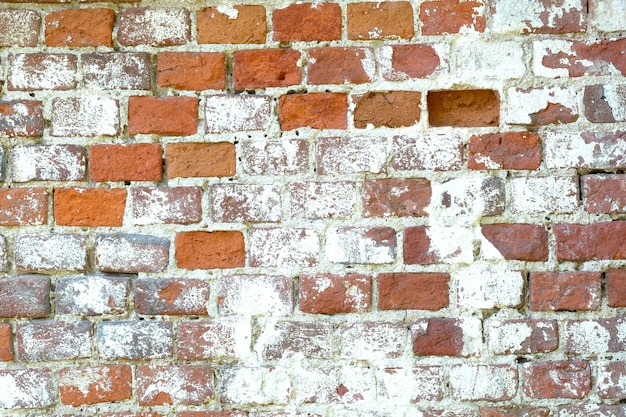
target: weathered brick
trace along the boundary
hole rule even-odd
[[[626,15],[624,14],[623,5],[620,0],[592,0],[588,2],[588,14],[589,24],[598,30],[604,32],[610,32],[621,31],[626,23]]]
[[[490,0],[489,5],[493,20],[490,23],[492,31],[499,34],[512,33],[562,34],[567,33],[582,32],[586,29],[587,0],[576,0],[568,2],[554,4],[550,2],[539,1],[526,4],[512,0]]]
[[[572,123],[578,120],[579,116],[578,102],[575,91],[567,87],[542,87],[525,89],[521,88],[511,88],[507,90],[508,102],[517,104],[514,106],[508,106],[504,116],[504,121],[510,124],[533,125],[566,124]]]
[[[550,177],[514,177],[509,180],[510,188],[510,208],[513,213],[571,213],[577,210],[580,204],[579,197],[579,181],[577,176],[571,177],[552,176]]]
[[[93,227],[96,226],[106,226],[117,227],[122,226],[124,213],[126,205],[126,199],[127,193],[126,189],[120,188],[105,189],[101,188],[58,188],[54,190],[54,214],[56,225]]]
[[[279,117],[280,125],[283,130],[290,130],[307,127],[314,129],[347,129],[347,118],[348,106],[347,95],[340,93],[305,93],[303,94],[290,94],[284,95],[279,98]]]
[[[26,100],[18,100],[16,101],[4,101],[0,102],[0,135],[11,137],[20,137],[24,136],[31,137],[42,136],[44,127],[43,112],[42,101]]]
[[[65,368],[61,369],[59,373],[59,381],[60,403],[74,407],[109,402],[115,402],[129,400],[132,395],[132,370],[131,366],[125,365],[112,365],[108,366],[83,367]]]
[[[245,140],[241,142],[241,165],[244,173],[250,175],[292,175],[301,174],[307,172],[309,168],[309,154],[308,150],[309,146],[308,141],[299,139],[261,140]]]
[[[429,91],[427,95],[427,104],[429,116],[429,122],[430,126],[478,127],[497,126],[500,120],[500,98],[498,92],[493,90],[445,90],[443,91]]]
[[[173,7],[145,7],[141,8],[125,8],[120,11],[118,15],[118,40],[120,44],[127,46],[147,45],[156,46],[160,46],[183,45],[190,41],[190,22],[189,13],[186,9]]]
[[[535,399],[566,398],[573,399],[580,399],[587,396],[591,388],[591,373],[589,364],[584,361],[553,361],[549,362],[534,362],[522,364],[524,393],[527,397]]]
[[[385,264],[394,262],[396,255],[396,234],[394,229],[389,227],[356,227],[347,226],[331,228],[326,232],[325,246],[326,260],[330,262],[346,264]]]
[[[0,9],[0,47],[9,47],[13,46],[18,47],[32,47],[36,46],[38,42],[41,20],[39,12],[33,10],[15,9]]]
[[[0,190],[0,226],[38,225],[45,224],[47,220],[48,193],[46,189],[42,188],[6,188]]]
[[[608,305],[612,307],[622,307],[626,306],[626,270],[620,269],[610,269],[606,271],[605,278],[606,294],[607,292]]]
[[[608,85],[591,85],[585,86],[583,101],[585,109],[585,115],[588,120],[593,123],[609,123],[626,121],[626,99],[623,97],[626,93],[626,85],[606,84]]]
[[[180,279],[174,278],[156,278],[152,279],[139,279],[135,280],[134,302],[135,310],[138,314],[151,315],[206,315],[210,289],[209,284],[205,281],[189,278]]]
[[[234,176],[236,164],[236,154],[234,145],[227,142],[220,142],[216,143],[173,143],[167,144],[165,161],[169,178],[184,177],[225,177]]]
[[[365,275],[353,274],[344,276],[325,274],[317,275],[301,275],[299,281],[299,307],[300,311],[311,314],[365,313],[371,309],[372,289],[371,278]]]
[[[405,228],[403,239],[403,255],[405,264],[431,264],[443,262],[444,263],[470,263],[474,260],[473,247],[474,236],[471,230],[466,228],[453,226],[449,227],[439,227],[416,226]]]
[[[461,364],[450,367],[450,391],[452,398],[459,400],[471,401],[475,400],[498,401],[503,401],[510,400],[516,395],[518,387],[518,372],[516,366],[504,364]]]
[[[342,15],[340,5],[333,3],[322,3],[318,4],[308,3],[302,3],[298,4],[291,4],[286,7],[272,10],[273,36],[273,40],[282,42],[299,41],[329,41],[341,39],[342,23]]]
[[[1,235],[0,236],[0,272],[7,272],[9,271],[8,248],[7,241],[5,237]]]
[[[547,168],[580,168],[603,169],[626,168],[626,132],[617,130],[609,132],[585,132],[575,133],[553,132],[544,134],[544,160]]]
[[[548,242],[548,234],[545,228],[541,225],[527,224],[485,224],[481,226],[481,231],[483,235],[494,247],[501,255],[504,259],[511,260],[534,261],[547,261],[549,253]]]
[[[266,11],[264,5],[236,5],[231,7],[227,6],[209,7],[202,9],[197,12],[197,25],[198,29],[197,40],[199,44],[263,44],[266,40],[267,25],[266,24]]]
[[[86,88],[105,90],[149,90],[151,87],[151,68],[150,55],[147,53],[133,52],[112,52],[108,53],[97,53],[83,54],[81,58],[83,71],[83,83]]]
[[[429,207],[430,216],[436,215],[442,218],[456,218],[458,222],[471,222],[478,217],[502,214],[505,208],[505,185],[503,179],[495,176],[467,175],[465,177],[455,178],[438,183],[431,183],[432,194]]]
[[[19,145],[12,148],[10,154],[10,164],[12,168],[11,178],[15,182],[44,181],[79,181],[85,179],[86,169],[86,152],[84,147],[77,145]]]
[[[179,412],[176,417],[248,417],[248,411],[187,411],[185,412]]]
[[[91,357],[92,322],[88,321],[69,322],[57,321],[34,321],[27,323],[17,323],[16,328],[17,354],[20,360],[28,362],[41,361],[76,359]]]
[[[218,282],[218,308],[221,315],[238,315],[255,316],[259,315],[282,316],[289,316],[293,310],[293,283],[291,278],[283,276],[255,275],[222,276]]]
[[[186,224],[199,223],[202,218],[202,209],[201,205],[202,191],[200,187],[135,187],[131,189],[133,223],[142,225],[163,223]]]
[[[103,359],[117,359],[146,360],[171,357],[173,348],[173,331],[171,322],[157,321],[111,321],[98,323],[97,349]]]
[[[115,413],[108,413],[102,414],[102,417],[164,417],[164,415],[156,413],[150,412],[119,412]],[[93,0],[87,0],[90,1],[95,1]],[[125,1],[123,0],[118,0],[121,1]],[[83,1],[85,0],[80,0]]]
[[[359,84],[371,82],[375,79],[376,64],[373,48],[349,47],[324,47],[322,48],[313,48],[309,49],[307,69],[307,78],[309,84]]]
[[[457,304],[462,307],[482,309],[509,308],[519,308],[523,305],[526,279],[522,271],[509,269],[505,266],[497,265],[484,265],[476,263],[468,267],[461,269],[454,273],[452,280],[457,282]]]
[[[8,65],[7,86],[9,90],[70,90],[76,88],[77,84],[76,76],[77,70],[77,59],[76,55],[68,54],[28,53],[26,54],[11,54],[8,58]]]
[[[318,138],[316,155],[317,171],[319,175],[342,174],[356,173],[360,172],[379,173],[386,172],[387,158],[388,153],[387,148],[387,138],[383,137],[350,137],[346,138],[338,137]]]
[[[263,353],[263,357],[268,360],[275,360],[296,357],[302,357],[308,359],[329,359],[334,349],[332,345],[333,335],[332,325],[330,323],[316,322],[282,321],[274,324],[271,328],[266,330],[267,336],[260,348]]]
[[[572,355],[596,355],[623,351],[626,347],[626,337],[623,333],[623,329],[626,322],[623,317],[616,317],[612,318],[606,318],[583,320],[569,320],[564,323],[564,327],[565,353]]]
[[[449,286],[450,276],[446,273],[382,273],[378,275],[378,310],[437,310],[448,307],[449,303]]]
[[[163,175],[162,170],[162,148],[160,144],[142,143],[136,143],[132,144],[99,144],[91,146],[89,150],[89,173],[92,181],[98,182],[113,181],[161,181]]]
[[[626,414],[622,405],[607,405],[588,403],[583,404],[563,405],[556,408],[556,416],[560,417],[622,417]]]
[[[481,323],[480,319],[466,318],[461,319],[451,318],[426,318],[419,319],[410,324],[410,329],[414,355],[421,356],[468,356],[474,354],[477,349],[477,345],[482,340]]]
[[[249,230],[248,237],[248,253],[250,266],[254,267],[263,266],[269,267],[282,266],[313,266],[318,262],[320,246],[319,238],[315,230],[304,228],[254,228]]]
[[[354,126],[357,128],[366,128],[370,126],[395,128],[415,125],[419,122],[421,114],[421,93],[413,91],[389,91],[387,92],[369,92],[365,94],[351,96],[355,106],[353,113],[354,115]]]
[[[497,319],[490,322],[487,328],[488,342],[489,350],[495,354],[528,354],[545,353],[555,351],[559,345],[558,329],[556,320],[531,320],[517,319],[501,320]]]
[[[375,401],[375,375],[373,370],[368,367],[362,367],[358,366],[331,366],[319,367],[314,370],[305,370],[294,373],[293,384],[299,388],[294,397],[298,403],[311,404],[350,404],[357,403],[361,405]],[[339,410],[348,411],[343,414],[336,413],[344,417],[357,414],[372,415],[360,409],[352,410],[335,406]],[[305,417],[299,414],[294,417]]]
[[[611,222],[605,222],[586,225],[578,224],[557,224],[553,226],[553,229],[556,241],[556,253],[557,259],[561,260],[584,261],[594,259],[602,260],[605,259],[626,259],[626,242],[621,238],[622,233],[626,233],[626,222],[622,221],[615,221]]]
[[[11,325],[7,323],[0,323],[0,362],[11,361],[14,359],[13,344],[13,338],[11,329]]]
[[[626,64],[621,54],[626,44],[626,39],[612,39],[593,42],[573,41],[562,39],[535,41],[533,47],[533,69],[536,75],[546,77],[578,77],[586,75],[598,76],[603,75],[626,75]]]
[[[484,4],[482,0],[472,1],[450,0],[438,0],[436,1],[425,1],[420,6],[419,17],[422,24],[422,35],[440,35],[450,33],[458,33],[464,30],[469,30],[477,32],[485,32],[486,21],[484,13]]]
[[[228,404],[285,405],[289,401],[292,385],[289,373],[286,369],[274,366],[270,367],[262,366],[254,366],[256,367],[236,365],[238,366],[225,367],[221,369],[222,392],[221,399],[223,403]]]
[[[626,376],[626,362],[620,361],[603,361],[598,364],[597,376],[598,392],[598,397],[605,399],[622,399],[626,398],[626,387],[624,383]]]
[[[31,368],[29,369],[4,369],[0,370],[0,382],[5,389],[0,391],[0,406],[4,409],[27,408],[41,408],[50,406],[55,403],[55,396],[54,381],[52,373],[48,368]]]
[[[602,290],[601,289],[601,277],[599,273],[593,272],[531,272],[530,277],[530,296],[529,303],[531,310],[540,311],[581,310],[596,310],[600,307]]]
[[[422,178],[408,178],[404,179],[386,178],[388,179],[365,180],[362,185],[362,204],[364,217],[415,216],[423,216],[427,215],[425,209],[430,204],[431,192],[430,181]]]
[[[57,98],[52,101],[51,131],[51,135],[57,137],[76,136],[81,137],[104,136],[115,136],[119,134],[120,130],[120,125],[119,104],[117,100],[102,97],[92,96],[91,97],[75,98]]]
[[[541,144],[541,140],[538,134],[527,132],[501,132],[501,133],[478,135],[474,135],[470,138],[468,168],[476,170],[490,170],[494,169],[517,170],[534,170],[538,168],[541,162],[542,151]]]
[[[44,234],[25,235],[17,236],[14,240],[14,259],[15,267],[18,271],[27,272],[38,272],[85,271],[87,267],[87,257],[86,236],[70,234],[42,233]]]
[[[19,277],[12,277],[0,279],[0,292],[3,301],[0,305],[0,317],[5,318],[19,317],[24,318],[39,318],[46,317],[50,312],[50,279],[46,277],[36,276],[23,276]]]
[[[127,299],[129,292],[129,285],[130,279],[126,277],[102,276],[81,276],[77,277],[61,277],[56,280],[55,289],[55,296],[56,314],[62,314],[83,315],[92,316],[106,314],[122,314],[127,312]]]
[[[590,213],[609,213],[614,214],[626,212],[626,175],[620,174],[601,174],[599,175],[584,175],[582,178],[582,193],[585,210]]]
[[[479,409],[480,417],[550,417],[552,411],[547,407],[539,407],[530,406],[526,407],[482,407]]]
[[[289,187],[291,207],[291,218],[306,219],[345,218],[349,217],[355,212],[355,200],[356,188],[353,182],[342,181],[344,182],[299,182],[291,183]]]
[[[181,322],[178,329],[178,358],[186,360],[211,359],[215,360],[226,359],[241,359],[247,357],[250,353],[251,337],[251,326],[249,320],[212,320],[210,321],[203,321]]]
[[[339,328],[339,335],[341,339],[340,350],[340,356],[344,358],[364,360],[388,359],[392,359],[401,357],[408,346],[408,328],[403,322],[397,322],[366,321],[349,324]]]
[[[88,9],[70,9],[57,11],[47,14],[45,20],[45,41],[47,46],[68,46],[72,47],[103,46],[113,47],[112,37],[112,33],[115,21],[115,10],[106,8],[92,8]]]
[[[194,97],[188,97],[184,96],[174,97],[133,96],[129,98],[128,109],[128,132],[130,135],[143,134],[154,134],[170,136],[183,136],[192,135],[197,132],[198,114],[198,99]]]
[[[402,1],[390,1],[386,2],[379,2],[349,3],[347,6],[347,32],[349,40],[374,39],[411,39],[414,35],[413,9],[410,2]]]
[[[448,45],[432,44],[403,44],[401,45],[384,45],[379,48],[380,58],[380,69],[382,77],[388,81],[401,81],[416,78],[426,78],[447,70],[447,63],[444,49]]]
[[[129,273],[152,272],[160,272],[165,270],[168,264],[170,242],[165,238],[147,235],[129,234],[112,234],[110,235],[98,235],[95,239],[95,266],[97,270],[108,272]]]
[[[270,126],[271,120],[271,100],[269,96],[255,95],[240,95],[210,95],[206,97],[205,113],[206,133],[216,133],[246,131],[261,130],[266,130]]]
[[[233,80],[235,90],[258,89],[272,87],[282,87],[301,84],[302,78],[302,70],[299,65],[301,53],[293,49],[254,49],[248,50],[236,51],[233,55]]]
[[[224,89],[226,85],[226,64],[224,54],[220,53],[188,52],[163,52],[158,54],[157,59],[157,84],[162,87],[169,87],[181,90],[195,90]]]
[[[439,366],[413,366],[415,367],[402,368],[398,367],[380,368],[376,370],[376,377],[378,396],[385,401],[389,401],[396,404],[406,404],[415,402],[430,401],[442,401],[445,391],[444,375],[443,368]]]
[[[425,134],[426,135],[402,136],[393,136],[392,149],[391,165],[393,169],[398,171],[421,170],[432,170],[439,171],[458,170],[462,167],[463,161],[463,141],[460,136],[453,134],[449,135]]]
[[[454,45],[452,49],[452,60],[455,64],[456,68],[456,76],[464,80],[487,79],[518,79],[523,77],[526,72],[526,61],[524,51],[519,45],[518,41],[496,41],[491,39],[487,41],[480,40],[473,37],[461,37]]]
[[[206,269],[243,267],[245,264],[245,257],[244,238],[242,233],[238,231],[192,231],[177,233],[175,240],[175,257],[179,268],[188,269]]]
[[[171,404],[198,405],[207,402],[214,397],[213,386],[213,369],[208,365],[180,365],[178,366],[138,366],[136,374],[138,403],[143,406],[149,406]]]
[[[215,184],[210,187],[209,196],[211,215],[211,219],[216,222],[236,222],[240,223],[257,222],[278,222],[281,218],[281,201],[280,190],[277,186],[271,185],[237,184]]]

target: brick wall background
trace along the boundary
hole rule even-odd
[[[626,415],[626,173],[626,0],[470,0],[292,3],[285,1],[215,3],[165,0],[91,2],[87,0],[32,2],[13,0],[0,4],[0,141],[2,182],[0,192],[0,414],[9,416],[206,417],[348,416],[407,417],[622,417]]]

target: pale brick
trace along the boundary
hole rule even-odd
[[[608,132],[546,132],[543,137],[544,157],[546,168],[579,168],[602,169],[622,168],[626,167],[626,132],[618,131]]]
[[[604,399],[622,399],[626,398],[626,362],[622,361],[602,361],[598,363],[597,376],[597,382],[598,396]]]
[[[626,347],[626,320],[622,317],[617,317],[613,318],[606,318],[583,320],[574,320],[566,321],[564,326],[565,350],[568,354],[583,355],[596,355],[623,351]]]
[[[32,10],[8,9],[2,9],[0,12],[0,47],[9,47],[14,46],[19,47],[36,46],[38,42],[41,20],[39,12]]]
[[[524,52],[517,41],[503,41],[495,42],[483,41],[468,37],[464,37],[459,39],[454,45],[452,52],[452,56],[456,64],[456,75],[462,79],[469,80],[491,78],[503,78],[510,79],[523,77],[526,71]]]
[[[227,319],[218,320],[182,322],[178,329],[178,358],[186,360],[210,359],[217,360],[227,360],[232,359],[241,360],[250,355],[252,331],[249,319]]]
[[[283,321],[282,322],[272,323],[264,330],[262,338],[257,343],[256,350],[262,353],[262,356],[267,360],[275,360],[288,358],[325,359],[329,359],[334,349],[332,345],[333,339],[333,329],[331,323],[317,322]]]
[[[626,411],[622,405],[609,405],[586,403],[587,404],[566,405],[562,405],[556,408],[555,417],[626,417]]]
[[[274,266],[313,266],[318,262],[320,246],[319,238],[316,232],[312,229],[301,228],[299,229],[287,228],[283,229],[275,228],[255,228],[249,230],[247,245],[247,249],[250,265],[254,267],[261,266],[273,267]]]
[[[466,227],[442,226],[437,225],[428,227],[422,226],[410,227],[405,229],[403,238],[404,246],[404,260],[405,264],[462,263],[470,263],[474,261],[474,234],[472,230]]]
[[[232,184],[215,184],[210,187],[209,195],[209,199],[211,207],[211,219],[216,222],[278,222],[281,218],[281,199],[279,187],[272,185]]]
[[[218,282],[218,308],[221,315],[237,315],[256,316],[260,315],[279,316],[289,316],[293,310],[293,283],[291,278],[282,276],[256,275],[221,276]]]
[[[53,376],[51,370],[44,368],[38,369],[8,369],[0,370],[0,383],[3,388],[0,392],[0,408],[6,409],[25,408],[42,408],[50,406],[55,403],[55,393]]]
[[[246,131],[265,130],[269,127],[271,120],[271,98],[267,96],[255,95],[210,95],[205,98],[206,102],[205,109],[206,133],[216,133]]]
[[[518,386],[518,375],[517,368],[512,365],[467,364],[466,364],[461,365],[455,365],[450,368],[450,390],[452,397],[458,400],[481,400],[496,401],[511,400],[517,392]]]
[[[135,311],[139,314],[150,315],[208,315],[207,308],[209,299],[210,287],[208,282],[202,280],[189,278],[156,278],[152,279],[135,279],[135,303],[134,301]]]
[[[138,366],[136,371],[137,397],[139,405],[150,406],[168,404],[199,405],[208,401],[214,397],[213,384],[213,369],[207,365],[179,365],[177,366]]]
[[[87,258],[86,237],[73,234],[39,234],[35,235],[27,235],[17,236],[14,240],[14,258],[15,266],[18,271],[37,272],[80,271],[86,270],[87,266]]]
[[[539,33],[558,34],[584,31],[586,24],[587,0],[569,0],[557,3],[538,0],[528,0],[524,1],[512,0],[490,0],[492,16],[491,27],[492,31],[498,34],[520,33]]]
[[[464,268],[453,274],[453,278],[457,280],[457,301],[459,306],[469,308],[485,309],[504,308],[518,308],[523,304],[525,277],[522,271],[510,270],[504,265],[486,265],[474,264],[468,268]]]
[[[129,292],[130,277],[83,276],[81,277],[61,277],[56,280],[55,291],[56,314],[62,314],[85,315],[89,316],[105,314],[124,314],[127,310],[127,299]]]
[[[325,246],[326,260],[336,263],[353,264],[383,264],[395,262],[396,252],[396,235],[394,229],[387,227],[359,228],[353,227],[330,228],[326,233]]]
[[[11,137],[34,137],[42,135],[44,129],[43,106],[41,101],[31,100],[17,100],[13,101],[0,101],[0,135]]]
[[[623,0],[588,0],[589,6],[589,21],[591,26],[600,31],[605,32],[616,32],[623,31],[624,27],[626,27],[626,10]]]
[[[86,167],[86,152],[84,147],[77,145],[19,145],[12,148],[10,155],[10,163],[12,167],[12,181],[17,182],[40,181],[79,181],[85,179]]]
[[[151,86],[151,70],[150,55],[146,53],[120,52],[113,52],[111,53],[95,53],[82,55],[83,81],[86,88],[94,89],[109,90],[121,89],[124,90],[149,90]]]
[[[511,88],[507,90],[507,94],[508,102],[516,104],[507,106],[506,111],[503,118],[505,123],[513,124],[532,125],[565,124],[575,122],[579,117],[578,101],[576,91],[570,88],[564,87],[545,87],[528,89],[518,88]]]
[[[202,218],[202,208],[201,204],[202,192],[201,187],[136,187],[131,189],[133,220],[134,224],[142,225],[163,223],[186,224],[199,223]]]
[[[579,207],[580,203],[578,197],[578,177],[516,177],[510,179],[511,198],[511,211],[515,213],[570,213],[575,211]]]
[[[309,164],[308,141],[295,139],[282,139],[265,141],[255,140],[244,140],[241,144],[241,164],[243,172],[250,175],[293,175],[306,173],[309,169]]]
[[[376,370],[376,377],[378,396],[379,400],[395,404],[407,404],[411,402],[434,401],[442,401],[445,392],[444,373],[443,367],[437,366],[416,366],[405,368],[381,368]]]
[[[172,322],[152,321],[111,321],[99,323],[98,328],[97,349],[103,359],[117,359],[148,360],[168,357],[172,355],[173,345]]]
[[[49,278],[40,276],[22,276],[20,277],[13,277],[4,279],[0,279],[0,294],[2,294],[2,303],[0,303],[0,317],[5,318],[17,317],[30,318],[39,318],[47,316],[50,312],[50,291],[51,287]]]
[[[293,378],[294,384],[299,388],[295,394],[295,400],[299,403],[336,404],[368,403],[374,401],[376,389],[373,370],[368,367],[347,366],[321,367],[313,369],[307,369],[299,367],[295,370]],[[364,415],[359,413],[349,415]]]
[[[344,326],[339,329],[339,334],[341,338],[340,353],[342,358],[365,360],[389,359],[398,358],[402,356],[409,345],[409,333],[405,324],[401,322],[393,322],[367,321]]]
[[[626,85],[622,84],[608,84],[606,85],[594,85],[586,86],[584,92],[584,99],[585,113],[588,120],[593,123],[605,123],[622,122],[626,121]]]
[[[7,272],[9,269],[8,251],[6,238],[4,236],[0,235],[0,272]]]
[[[317,171],[319,175],[338,174],[346,174],[362,172],[375,173],[381,173],[386,172],[387,156],[387,139],[383,137],[373,137],[341,138],[335,137],[333,138],[322,138],[318,139],[317,148]]]
[[[57,54],[35,53],[33,54],[21,54],[9,55],[8,62],[8,73],[7,77],[9,90],[69,90],[75,88],[77,84],[76,76],[77,68],[77,56],[68,54]]]
[[[118,15],[118,40],[122,45],[131,46],[143,45],[160,46],[183,45],[190,40],[190,24],[189,13],[185,8],[163,7],[145,7],[143,8],[126,8],[121,10]]]
[[[221,399],[225,404],[258,405],[265,405],[270,404],[274,405],[287,404],[290,398],[292,384],[289,372],[285,369],[278,367],[263,367],[259,366],[255,367],[236,366],[223,368],[221,371],[222,390]]]
[[[426,135],[404,136],[393,136],[391,165],[394,170],[399,171],[422,170],[432,170],[439,171],[458,170],[462,167],[463,161],[463,143],[462,138],[458,135],[424,134]]]
[[[351,182],[334,182],[330,183],[322,182],[296,182],[289,186],[290,193],[291,213],[292,218],[313,220],[317,219],[334,218],[346,218],[352,216],[355,210],[356,198],[355,200],[356,189],[355,184]]]
[[[95,238],[95,262],[97,270],[108,272],[134,273],[143,272],[159,272],[165,270],[168,264],[169,252],[169,240],[153,236],[143,235],[123,235],[100,235]]]
[[[53,321],[34,321],[29,323],[21,323],[16,326],[17,354],[20,360],[28,362],[39,361],[64,360],[91,357],[92,322],[88,321],[71,322]]]
[[[514,320],[494,320],[489,323],[487,330],[489,350],[496,354],[529,354],[549,352],[556,350],[559,344],[557,325],[555,320]]]
[[[80,137],[103,136],[114,136],[119,133],[120,127],[119,104],[117,100],[103,97],[92,96],[83,98],[57,98],[52,101],[52,109],[51,135],[57,137],[76,136]]]
[[[431,218],[436,218],[443,223],[472,223],[480,217],[500,214],[504,211],[505,199],[505,190],[504,181],[498,177],[486,177],[466,175],[462,178],[458,178],[443,182],[432,182],[430,204],[427,209]]]

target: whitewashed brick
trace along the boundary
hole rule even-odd
[[[452,53],[456,63],[456,75],[463,79],[467,79],[472,80],[486,78],[505,78],[507,79],[523,77],[526,71],[524,56],[524,51],[516,41],[483,41],[468,37],[462,37],[454,44]]]
[[[573,212],[578,208],[580,203],[578,197],[578,177],[517,177],[510,179],[511,198],[511,211],[514,213],[569,213]]]
[[[211,220],[218,222],[276,222],[280,220],[281,216],[281,199],[279,187],[272,185],[234,184],[215,184],[210,187],[209,198],[211,209]]]
[[[457,295],[459,307],[485,309],[502,308],[518,308],[523,302],[525,281],[524,274],[520,271],[510,270],[504,265],[483,265],[475,264],[469,267],[461,269],[452,275],[457,282]]]
[[[364,228],[354,227],[342,227],[338,228],[331,228],[326,232],[325,254],[328,261],[337,263],[376,264],[383,264],[395,262],[396,250],[396,238],[394,229],[387,227]]]
[[[509,104],[503,118],[505,123],[516,124],[546,124],[540,121],[542,112],[549,110],[550,106],[558,106],[562,109],[561,114],[566,116],[560,116],[575,120],[579,115],[577,95],[576,91],[570,88],[562,87],[547,87],[543,88],[532,88],[528,89],[514,88],[507,89],[507,100]]]
[[[333,327],[330,323],[320,322],[287,321],[275,322],[272,320],[268,320],[262,334],[258,339],[256,344],[255,349],[265,360],[275,360],[287,358],[326,359],[330,359],[334,348],[334,343]]]
[[[544,158],[547,168],[565,168],[569,167],[602,169],[626,167],[626,132],[618,131],[614,132],[580,132],[576,133],[560,132],[546,132],[544,136]]]
[[[40,369],[6,369],[0,370],[0,384],[3,388],[0,391],[0,407],[5,409],[26,408],[40,408],[47,407],[55,403],[55,398],[52,372],[48,369],[42,368]]]
[[[5,47],[18,46],[16,47],[36,46],[38,39],[39,29],[41,22],[41,18],[38,11],[31,10],[9,9],[0,10],[0,27],[3,31],[0,31],[0,46]]]
[[[589,1],[589,19],[592,26],[597,30],[604,32],[614,32],[623,31],[626,26],[626,3],[622,0],[598,0],[596,1]]]
[[[362,172],[377,173],[386,172],[387,154],[387,139],[379,137],[371,137],[339,138],[335,137],[333,138],[319,138],[317,145],[317,171],[319,175],[338,174],[346,174]]]
[[[219,278],[218,287],[218,307],[221,315],[237,315],[256,316],[260,315],[281,316],[286,316],[291,314],[293,310],[293,283],[290,278],[282,276],[254,275],[241,275],[239,276],[227,276]]]
[[[455,365],[450,368],[450,388],[451,394],[455,399],[462,400],[485,400],[498,401],[509,400],[513,398],[517,392],[518,384],[517,385],[518,375],[516,367],[511,365],[464,364],[462,365]]]
[[[271,98],[267,96],[251,95],[211,95],[206,97],[205,115],[206,127],[206,133],[216,133],[246,131],[264,130],[269,127],[271,120]]]
[[[178,358],[191,360],[200,359],[224,360],[233,359],[242,360],[249,356],[252,332],[249,318],[242,319],[234,318],[205,321],[193,321],[181,323],[178,329]]]
[[[372,360],[388,358],[399,358],[404,352],[408,345],[409,339],[409,334],[407,326],[401,322],[369,322],[364,322],[356,323],[345,326],[340,329],[341,345],[340,351],[341,357],[346,358],[366,360]]]
[[[85,150],[82,146],[74,145],[20,145],[13,148],[10,155],[10,161],[12,168],[12,179],[16,182],[26,182],[35,180],[40,181],[78,181],[84,179],[86,171],[86,155]]]
[[[520,319],[500,320],[496,319],[489,322],[487,328],[488,342],[489,350],[496,354],[526,354],[547,352],[557,350],[559,343],[558,330],[556,320],[530,320]]]
[[[106,53],[82,54],[83,81],[85,87],[90,89],[111,90],[121,89],[126,90],[149,90],[151,85],[150,71],[150,55],[146,53],[122,52],[110,52]]]
[[[250,230],[248,234],[247,246],[247,250],[251,266],[266,266],[270,267],[283,266],[310,266],[314,265],[318,262],[320,246],[318,234],[312,229],[300,229],[256,228]]]
[[[200,222],[202,218],[201,195],[201,187],[136,187],[131,189],[133,218],[134,224],[140,225],[166,223],[187,224]]]
[[[164,46],[185,44],[190,38],[189,12],[185,8],[167,7],[148,7],[144,8],[124,8],[118,15],[118,41],[124,45],[143,45]]]
[[[9,89],[14,90],[50,90],[54,89],[65,90],[74,88],[76,84],[77,61],[76,56],[68,54],[18,54],[14,55],[9,55],[8,78]]]
[[[290,185],[291,207],[291,218],[304,219],[340,218],[349,217],[354,213],[356,201],[356,188],[354,183],[350,182],[335,182],[331,183],[321,182],[298,182]]]
[[[57,137],[74,136],[83,137],[100,136],[98,135],[110,136],[114,136],[118,134],[120,130],[120,125],[119,104],[117,100],[104,97],[91,96],[82,98],[57,98],[52,101],[52,108],[51,135]]]
[[[392,404],[407,404],[412,402],[431,401],[439,401],[443,398],[445,385],[443,368],[439,366],[418,366],[420,367],[396,368],[380,368],[376,370],[376,379],[377,385],[378,401],[385,402]]]
[[[493,32],[500,34],[511,33],[559,33],[560,27],[564,25],[564,20],[570,21],[569,25],[575,28],[569,32],[577,31],[577,27],[584,27],[586,12],[586,0],[584,6],[582,0],[566,0],[558,2],[545,2],[541,0],[491,0],[492,17],[491,28]]]
[[[96,268],[102,271],[111,272],[133,273],[144,272],[157,272],[162,271],[167,267],[169,255],[169,240],[153,236],[145,235],[120,235],[101,235],[96,237],[95,248],[95,258]]]
[[[568,57],[575,56],[575,52],[572,50],[573,42],[565,39],[551,39],[547,40],[542,40],[533,42],[533,71],[535,75],[543,77],[556,78],[569,76],[569,71],[567,67],[561,68],[554,68],[544,65],[543,62],[545,57],[559,54]],[[581,61],[580,64],[587,66],[592,66],[590,62],[586,65],[586,61]]]
[[[292,175],[306,173],[309,169],[309,162],[308,141],[296,139],[294,140],[283,139],[266,141],[254,140],[243,140],[241,146],[241,154],[242,152],[241,164],[243,172],[250,175]]]
[[[253,367],[238,366],[223,368],[221,372],[222,384],[222,402],[229,404],[239,404],[243,405],[250,404],[260,405],[273,404],[285,404],[289,401],[292,384],[289,372],[285,369],[278,367]]]
[[[313,368],[297,366],[293,373],[293,385],[299,389],[294,392],[296,403],[338,404],[367,403],[375,400],[375,385],[374,372],[371,368],[349,366],[324,368],[324,367]]]
[[[424,134],[426,135],[406,136],[394,136],[392,146],[393,150],[391,163],[394,170],[400,171],[417,170],[433,170],[437,171],[458,170],[462,167],[463,161],[463,142],[461,137],[457,135]]]
[[[111,321],[98,324],[97,348],[102,358],[109,359],[149,360],[171,356],[173,348],[173,334],[171,322],[153,321]]]
[[[130,279],[126,277],[90,276],[92,277],[59,278],[56,282],[55,297],[57,314],[93,315],[108,314],[118,314],[126,312],[127,299],[129,292],[129,285]]]
[[[39,234],[37,235],[27,235],[17,236],[14,241],[14,253],[15,265],[18,270],[27,271],[39,271],[43,272],[58,271],[82,271],[86,269],[87,265],[87,258],[86,237],[72,234]]]

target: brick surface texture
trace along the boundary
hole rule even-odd
[[[7,0],[0,2],[0,417],[626,417],[626,0],[445,0],[341,1]]]

